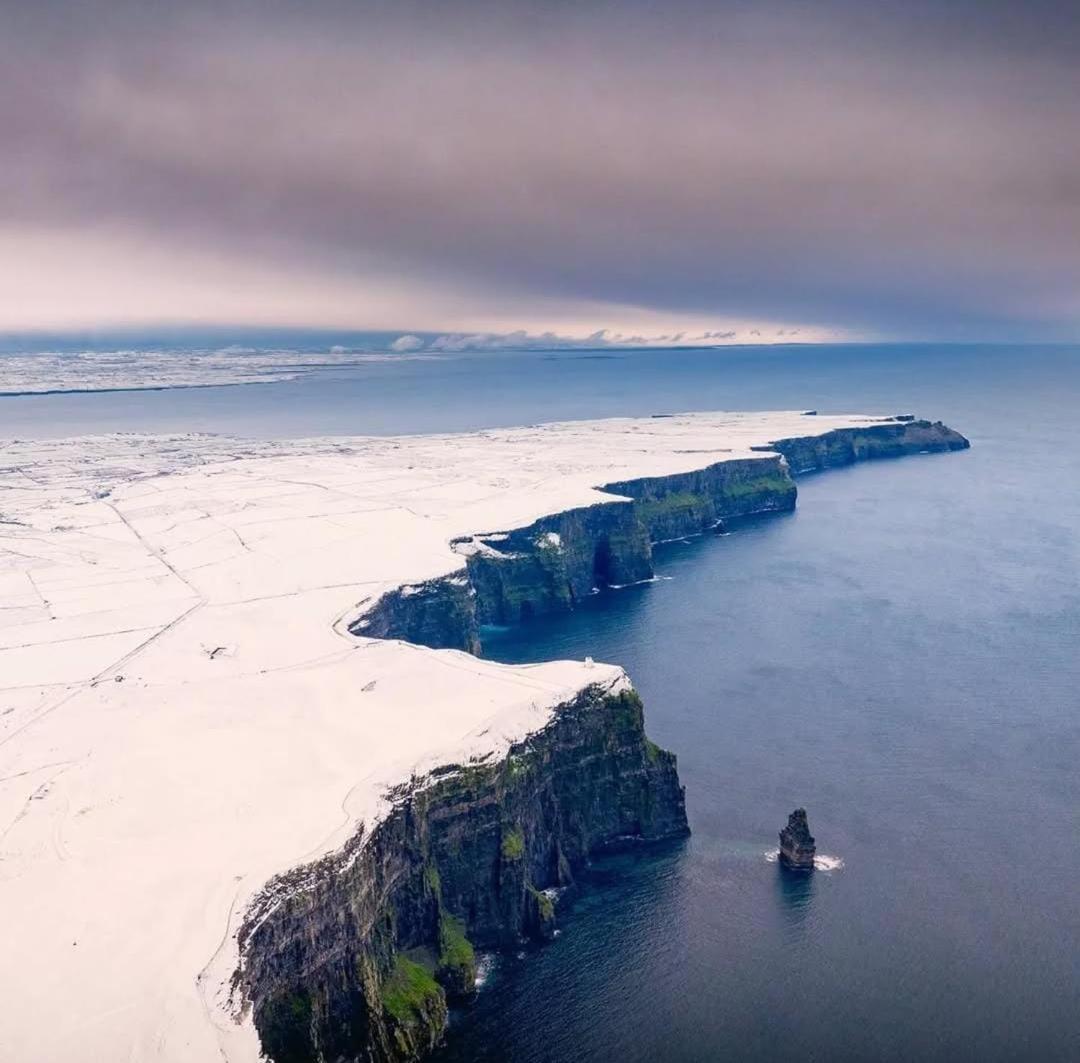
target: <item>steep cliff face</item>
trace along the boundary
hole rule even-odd
[[[794,475],[871,459],[968,448],[968,440],[943,424],[905,417],[863,427],[835,430],[821,435],[782,439],[761,448],[762,457],[719,462],[688,473],[608,483],[599,488],[615,497],[611,501],[547,516],[522,529],[462,537],[453,544],[465,561],[465,569],[449,577],[399,589],[385,596],[350,629],[356,634],[402,639],[437,648],[457,648],[479,653],[481,624],[514,625],[537,616],[571,610],[585,596],[597,590],[652,578],[652,544],[694,535],[719,528],[732,519],[794,510],[797,494]]]
[[[652,577],[650,537],[631,504],[614,501],[544,517],[527,528],[458,542],[458,549],[466,554],[469,579],[476,592],[479,623],[514,624],[544,613],[564,611],[595,589],[634,582]]]
[[[655,543],[701,533],[722,525],[723,520],[766,513],[790,511],[795,507],[797,491],[785,461],[777,457],[724,461],[690,473],[604,484],[603,490],[634,499],[634,516],[645,527],[648,538]]]
[[[646,739],[638,695],[591,688],[557,710],[547,728],[511,748],[503,759],[447,767],[398,791],[391,813],[367,835],[359,834],[340,852],[271,882],[249,911],[239,937],[242,961],[235,988],[254,1017],[264,1052],[275,1063],[418,1061],[437,1044],[447,1021],[447,999],[470,994],[475,984],[475,950],[550,937],[557,917],[548,889],[570,885],[595,852],[614,844],[662,839],[687,833],[684,799],[673,757]],[[465,567],[447,577],[398,589],[384,596],[350,628],[354,633],[479,652],[479,625],[518,623],[536,615],[570,609],[592,590],[647,579],[653,575],[651,543],[705,532],[732,518],[792,510],[797,494],[791,471],[801,473],[871,458],[966,448],[969,442],[940,423],[897,419],[879,424],[778,441],[759,457],[719,463],[693,472],[606,484],[612,501],[545,517],[529,527],[457,540]]]
[[[721,528],[725,519],[794,509],[796,488],[783,458],[773,455],[719,463],[690,473],[607,484],[601,489],[621,498],[548,516],[522,529],[465,537],[452,544],[465,560],[465,569],[446,578],[401,588],[384,596],[350,628],[355,634],[402,639],[437,648],[453,647],[478,653],[480,624],[517,624],[538,616],[570,610],[585,596],[605,588],[635,583],[653,577],[652,543]]]
[[[971,445],[967,439],[941,422],[931,422],[904,416],[889,422],[858,428],[837,429],[819,436],[776,440],[769,448],[784,455],[795,475],[854,463],[858,461],[901,456],[927,452],[944,452],[966,449]]]
[[[395,638],[434,648],[451,648],[479,654],[480,650],[476,612],[476,595],[464,570],[444,578],[403,586],[379,598],[376,604],[348,627],[352,634],[376,638]]]
[[[342,852],[271,882],[250,911],[239,936],[243,963],[237,988],[252,1011],[265,1054],[276,1063],[340,1060],[391,1061],[419,1059],[436,1044],[446,1024],[446,997],[470,993],[475,983],[474,946],[495,947],[551,936],[555,920],[554,904],[544,889],[569,885],[596,852],[610,845],[675,837],[687,833],[684,799],[673,757],[645,738],[640,699],[629,689],[613,693],[592,687],[556,711],[550,724],[497,761],[449,767],[397,794],[392,813],[366,837],[358,835]]]

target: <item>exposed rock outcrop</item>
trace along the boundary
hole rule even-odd
[[[716,463],[689,473],[604,484],[602,490],[634,499],[633,514],[644,526],[651,542],[660,542],[698,534],[722,526],[724,520],[769,513],[791,511],[795,506],[797,490],[784,460],[771,456],[765,458],[737,459]]]
[[[451,766],[400,789],[390,814],[367,835],[359,832],[342,851],[272,881],[249,911],[239,936],[243,960],[235,988],[252,1012],[265,1055],[276,1063],[417,1061],[437,1044],[447,1024],[447,999],[469,995],[476,983],[475,950],[551,938],[557,917],[549,890],[570,885],[597,851],[612,845],[663,839],[688,833],[683,795],[672,756],[645,738],[640,699],[630,690],[613,693],[591,688],[556,711],[548,727],[514,746],[503,760]],[[963,449],[968,441],[939,423],[898,418],[879,424],[778,441],[759,457],[720,462],[692,472],[606,484],[612,500],[546,517],[524,528],[472,536],[454,542],[465,567],[446,577],[400,588],[382,597],[350,627],[354,633],[479,652],[481,624],[514,624],[545,613],[568,610],[592,591],[652,577],[652,543],[703,533],[735,518],[793,510],[797,495],[792,473],[923,451]],[[780,835],[780,860],[791,869],[812,870],[816,850],[803,809],[797,809]]]
[[[448,648],[459,649],[478,655],[481,650],[476,613],[476,594],[464,570],[443,578],[402,586],[380,597],[373,607],[350,625],[350,633],[375,638],[396,638],[437,649]]]
[[[765,449],[778,451],[785,456],[794,475],[851,464],[860,461],[903,456],[912,454],[945,452],[966,449],[971,445],[965,437],[942,423],[915,419],[910,415],[900,415],[890,421],[859,428],[841,428],[816,436],[776,440]]]
[[[466,558],[468,578],[475,591],[479,623],[514,624],[545,613],[564,611],[597,588],[628,584],[653,576],[650,536],[630,503],[614,501],[544,517],[526,528],[459,541],[454,545]]]
[[[675,837],[687,833],[684,799],[673,756],[649,742],[644,733],[641,701],[631,689],[612,693],[593,687],[556,711],[551,723],[497,761],[450,767],[401,790],[390,815],[367,836],[357,835],[343,851],[271,882],[250,911],[240,934],[243,962],[238,989],[252,1010],[264,1051],[274,1063],[308,1063],[315,1060],[417,1060],[434,1046],[446,1025],[446,996],[469,994],[475,982],[474,947],[495,947],[551,937],[555,923],[554,905],[545,888],[569,886],[595,853],[609,846]]]
[[[809,830],[806,809],[799,808],[790,813],[787,825],[779,834],[779,859],[785,867],[795,870],[809,871],[813,870],[816,851],[815,840]]]
[[[465,568],[447,577],[398,589],[384,596],[349,628],[356,634],[401,639],[437,648],[458,648],[478,653],[481,624],[513,625],[541,615],[571,610],[582,598],[596,590],[643,581],[653,577],[652,544],[722,529],[728,520],[794,510],[797,494],[794,475],[865,460],[969,447],[968,440],[939,422],[918,421],[906,415],[863,427],[839,429],[820,435],[782,439],[761,448],[762,456],[718,462],[691,472],[608,483],[599,488],[613,496],[611,501],[547,516],[523,528],[462,537],[452,544],[465,560]]]

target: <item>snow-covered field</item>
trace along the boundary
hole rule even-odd
[[[329,439],[270,444],[197,436],[110,436],[0,445],[0,1000],[0,1060],[256,1060],[259,1051],[250,1021],[231,1012],[226,988],[238,961],[233,937],[248,901],[272,875],[340,846],[359,825],[379,818],[386,788],[434,766],[499,749],[546,724],[551,708],[591,682],[622,682],[619,668],[570,661],[514,668],[447,651],[352,637],[345,625],[388,588],[457,571],[463,561],[448,545],[455,536],[526,525],[542,515],[607,499],[594,484],[685,471],[750,454],[749,446],[873,420],[764,412],[570,423],[451,436]]]
[[[324,369],[342,368],[372,362],[437,357],[420,353],[359,352],[338,348],[317,352],[290,350],[262,350],[234,347],[203,350],[171,349],[68,352],[43,352],[0,354],[0,396],[60,392],[161,389],[258,383],[290,380]]]

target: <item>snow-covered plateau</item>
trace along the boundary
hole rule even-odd
[[[394,589],[463,574],[466,559],[450,543],[465,536],[524,528],[549,514],[620,501],[596,485],[682,474],[739,459],[778,459],[758,448],[781,439],[813,440],[839,429],[872,429],[883,419],[779,413],[716,413],[558,424],[448,436],[322,439],[268,444],[205,436],[116,435],[0,445],[0,932],[2,942],[0,1058],[43,1063],[78,1060],[256,1060],[261,1050],[251,1015],[231,992],[240,957],[236,935],[254,898],[272,877],[337,850],[387,814],[389,789],[435,768],[497,753],[548,724],[553,709],[593,684],[619,689],[626,681],[617,666],[568,661],[506,667],[463,652],[350,634],[349,627]],[[557,532],[547,534],[546,551],[569,548]]]
[[[373,362],[436,357],[422,352],[370,352],[333,348],[321,351],[281,350],[227,347],[203,350],[175,349],[102,350],[0,353],[0,396],[82,392],[150,390],[278,382],[296,379],[324,369],[344,369]]]

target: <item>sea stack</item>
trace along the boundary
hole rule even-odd
[[[789,815],[788,824],[779,834],[780,847],[779,852],[781,863],[789,869],[813,871],[816,850],[815,841],[809,830],[806,809],[798,808]]]

